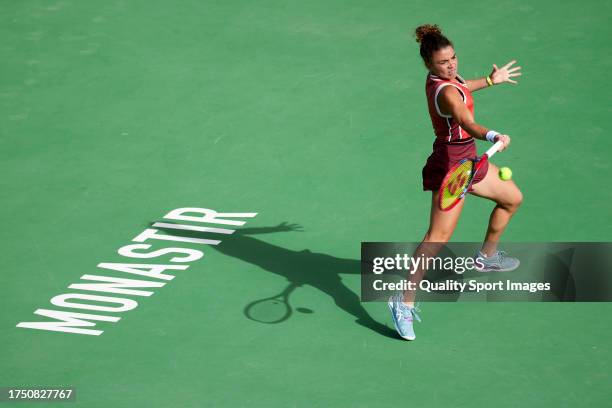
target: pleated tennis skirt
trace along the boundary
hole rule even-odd
[[[457,143],[449,144],[436,139],[433,145],[433,151],[427,160],[425,165],[422,170],[423,188],[424,191],[438,191],[445,176],[450,169],[463,159],[477,157],[477,150],[473,139],[464,143]],[[488,161],[478,172],[472,185],[481,181],[486,175],[488,171]]]

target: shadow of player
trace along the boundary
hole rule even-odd
[[[224,236],[220,244],[210,247],[221,253],[255,265],[269,272],[284,277],[290,282],[298,286],[309,285],[329,295],[338,307],[356,318],[356,323],[390,338],[397,338],[394,330],[374,320],[363,307],[358,296],[342,283],[341,274],[360,274],[361,260],[344,259],[320,253],[314,253],[308,250],[295,251],[274,245],[252,237],[252,235],[294,231],[300,231],[301,227],[295,224],[282,223],[273,227],[245,228],[237,230],[232,235]],[[188,231],[180,231],[181,236],[202,237],[202,233]],[[178,231],[165,228],[165,232],[177,235]]]

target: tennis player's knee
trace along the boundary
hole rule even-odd
[[[513,213],[516,212],[521,205],[523,201],[523,196],[522,192],[518,189],[516,189],[516,191],[512,193],[508,199],[501,203],[498,203],[501,205],[507,210]]]
[[[523,195],[521,191],[517,188],[515,195],[514,194],[513,206],[515,209],[516,210],[520,207],[523,201]]]

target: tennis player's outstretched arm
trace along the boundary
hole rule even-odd
[[[442,113],[449,115],[465,130],[474,138],[482,140],[486,140],[486,133],[490,130],[475,122],[472,114],[467,107],[457,89],[451,86],[447,86],[442,89],[438,97],[438,102]],[[503,134],[496,135],[496,141],[502,141],[503,145],[498,151],[502,151],[510,145],[511,138],[507,135]]]
[[[500,68],[498,68],[496,64],[493,64],[493,70],[489,75],[490,83],[487,82],[487,77],[470,80],[466,80],[466,84],[469,90],[473,92],[489,86],[500,84],[506,82],[513,84],[518,84],[512,77],[517,77],[522,75],[520,66],[516,67],[512,67],[517,61],[513,60]]]

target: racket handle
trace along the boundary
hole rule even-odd
[[[497,141],[494,145],[487,150],[485,154],[486,154],[488,158],[491,158],[499,149],[503,145],[502,141]]]

